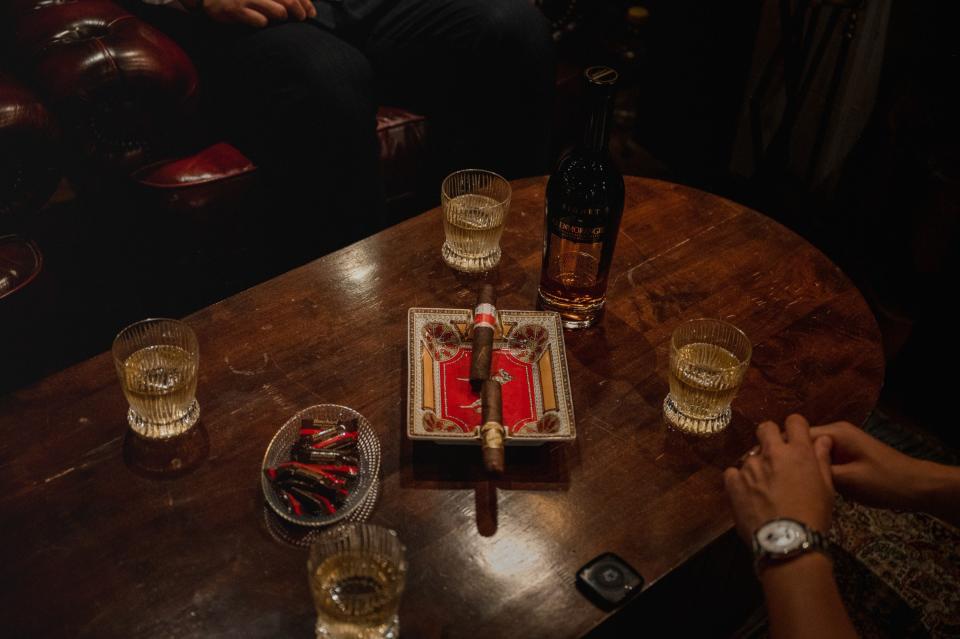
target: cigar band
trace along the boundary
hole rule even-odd
[[[503,448],[504,444],[505,428],[500,424],[493,421],[489,421],[480,428],[480,432],[483,448]]]
[[[496,309],[493,304],[485,303],[477,305],[474,311],[473,322],[475,327],[487,327],[495,330],[496,320]]]

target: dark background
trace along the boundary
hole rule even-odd
[[[605,11],[584,19],[581,30],[563,44],[584,47],[593,34],[606,34],[608,61],[626,71],[618,130],[611,145],[625,173],[658,177],[708,190],[748,205],[784,223],[820,248],[854,280],[875,312],[883,334],[888,367],[880,409],[906,426],[935,434],[955,447],[960,438],[950,416],[950,360],[958,353],[954,336],[958,330],[950,301],[956,290],[957,261],[960,256],[960,164],[956,81],[960,76],[960,7],[951,2],[891,2],[885,42],[865,42],[877,68],[877,95],[872,101],[852,90],[845,101],[862,100],[865,126],[827,185],[813,184],[790,166],[817,131],[798,125],[793,133],[795,144],[771,152],[750,176],[737,171],[735,142],[742,112],[749,103],[751,66],[757,58],[783,64],[776,56],[761,56],[756,49],[759,31],[779,40],[781,24],[762,18],[764,2],[718,3],[693,0],[651,0],[643,4],[651,16],[633,34],[621,14],[630,3],[608,3]],[[833,9],[841,16],[819,68],[827,77],[839,66],[841,83],[864,71],[838,63],[836,54],[850,11],[860,11],[852,37],[869,38],[862,19],[871,2],[821,3],[821,24]],[[813,90],[802,107],[807,120],[830,119],[845,106],[842,98],[831,103]],[[624,60],[624,50],[640,49],[632,64]]]

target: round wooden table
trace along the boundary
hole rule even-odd
[[[201,354],[198,393],[202,413],[191,448],[200,458],[178,463],[168,477],[143,469],[125,425],[126,405],[108,352],[0,399],[0,466],[4,466],[3,513],[11,525],[0,528],[5,583],[4,620],[10,636],[267,637],[310,636],[314,615],[305,574],[305,552],[277,542],[266,528],[258,478],[263,451],[275,431],[298,409],[325,401],[354,407],[370,420],[383,443],[381,495],[371,521],[397,530],[408,549],[409,575],[400,613],[403,637],[571,637],[588,631],[608,616],[574,589],[576,569],[603,552],[614,551],[642,573],[648,585],[683,573],[690,561],[729,537],[732,522],[721,480],[722,471],[751,447],[756,423],[800,411],[815,422],[866,419],[877,399],[884,371],[878,329],[864,300],[844,274],[809,243],[760,214],[708,193],[654,180],[627,177],[627,201],[614,261],[606,315],[596,327],[564,335],[578,429],[575,443],[507,450],[507,475],[495,482],[483,475],[479,449],[412,442],[406,438],[406,317],[409,306],[471,308],[479,282],[447,269],[440,254],[443,233],[439,210],[433,210],[187,317],[199,337]],[[679,321],[702,316],[725,318],[743,329],[754,343],[753,358],[727,431],[710,439],[685,438],[668,430],[661,421],[669,335]],[[488,278],[497,284],[500,308],[529,309],[535,304],[542,242],[544,178],[514,182],[512,211],[503,236],[503,262]],[[714,584],[698,573],[692,579],[714,599],[736,588],[725,579]],[[684,612],[707,613],[692,589],[673,600]]]

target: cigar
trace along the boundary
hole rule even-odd
[[[480,429],[484,467],[490,473],[499,474],[504,471],[504,444],[505,430],[502,424],[502,395],[500,382],[495,380],[485,380],[482,385],[481,395],[482,409],[482,425]]]
[[[496,297],[493,286],[489,284],[484,284],[479,291],[477,303],[473,316],[473,330],[472,353],[470,375],[470,383],[475,392],[479,391],[484,381],[489,380],[493,347],[494,330],[496,323],[496,309],[494,305]]]

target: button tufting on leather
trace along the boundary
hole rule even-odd
[[[99,22],[88,21],[83,23],[77,24],[55,34],[50,38],[54,42],[67,43],[80,42],[105,37],[111,33],[109,25]]]
[[[40,0],[36,2],[33,8],[35,10],[39,10],[48,7],[54,6],[71,4],[75,4],[79,2],[79,0]]]

